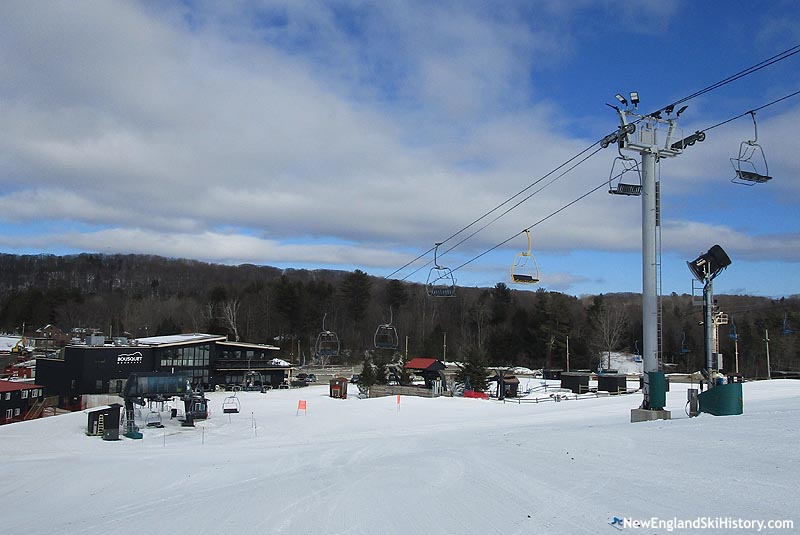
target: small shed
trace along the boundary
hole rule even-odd
[[[570,390],[576,394],[586,393],[589,389],[588,385],[589,381],[590,373],[586,372],[561,372],[561,388]]]
[[[345,399],[347,398],[347,390],[348,380],[343,377],[335,377],[330,380],[330,398]]]
[[[627,377],[625,374],[613,373],[604,373],[606,372],[597,375],[598,383],[598,391],[613,393],[615,394],[627,392]]]
[[[424,379],[426,388],[432,388],[434,383],[437,379],[441,379],[441,386],[446,389],[446,382],[443,372],[446,368],[445,364],[439,360],[431,358],[414,358],[405,363],[404,368],[415,373]]]
[[[511,397],[513,398],[518,396],[519,380],[515,375],[506,373],[501,374],[497,374],[489,380],[498,382],[498,398],[502,399],[506,397]],[[499,389],[501,380],[503,387],[502,393]]]
[[[549,380],[560,380],[563,372],[562,368],[545,368],[542,370],[544,379]]]
[[[102,436],[103,440],[119,440],[119,435],[120,417],[122,405],[117,403],[109,405],[94,408],[86,411],[88,416],[87,426],[87,430],[86,434],[90,436]]]

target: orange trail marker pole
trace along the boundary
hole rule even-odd
[[[396,397],[396,401],[397,409],[398,413],[400,410],[400,406],[401,396],[399,393]]]

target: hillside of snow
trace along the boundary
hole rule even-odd
[[[111,442],[85,435],[87,415],[81,412],[0,427],[0,501],[3,505],[3,532],[31,535],[175,533],[186,534],[548,534],[614,533],[613,517],[636,519],[718,517],[767,520],[792,519],[800,530],[800,452],[800,381],[783,380],[745,383],[743,416],[688,418],[685,413],[685,385],[672,385],[667,401],[673,420],[630,424],[630,410],[641,403],[641,394],[539,403],[514,403],[458,398],[397,398],[359,399],[353,387],[347,400],[330,399],[326,385],[264,393],[238,392],[243,411],[228,416],[220,410],[227,393],[210,393],[211,418],[184,429],[165,412],[163,429],[143,427],[144,439]],[[665,529],[636,529],[635,533],[668,533]],[[300,399],[307,401],[307,412],[296,410]]]

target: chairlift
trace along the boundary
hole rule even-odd
[[[681,346],[680,353],[684,355],[689,353],[691,351],[687,348],[686,343],[686,336],[684,331],[683,333],[683,337],[681,342]]]
[[[619,156],[614,159],[609,177],[609,194],[632,196],[640,196],[642,191],[642,179],[640,166],[637,160],[626,156],[619,149]]]
[[[735,322],[731,322],[732,326],[732,330],[728,335],[734,342],[738,342],[739,338],[736,327]]]
[[[791,328],[790,330],[787,317],[787,313],[785,311],[784,318],[782,331],[782,335],[789,335],[794,333],[794,332]]]
[[[426,285],[427,295],[433,297],[455,297],[455,291],[456,281],[451,269],[439,265],[437,256],[440,243],[435,243],[434,260],[434,267],[430,269]]]
[[[531,237],[529,228],[524,230],[527,238],[527,250],[516,254],[511,267],[511,280],[513,283],[528,284],[535,284],[540,282],[539,270],[535,258],[531,253]]]
[[[325,312],[323,319],[323,324],[322,331],[318,334],[315,345],[315,354],[319,357],[324,359],[326,357],[335,357],[339,355],[340,347],[340,343],[337,335],[333,332],[325,329],[325,320],[327,316]]]
[[[164,428],[161,417],[160,412],[156,411],[152,411],[148,413],[148,414],[145,420],[145,427]]]
[[[396,350],[399,344],[399,338],[395,328],[392,324],[393,314],[390,306],[390,319],[389,323],[380,325],[378,326],[374,335],[374,347],[377,349],[387,349]]]
[[[752,186],[758,183],[765,183],[773,178],[769,175],[769,171],[767,161],[763,149],[758,143],[758,136],[757,125],[754,110],[750,112],[753,122],[755,136],[753,140],[748,140],[741,142],[739,150],[738,157],[730,159],[735,172],[735,177],[730,181],[734,183],[748,186]]]
[[[234,395],[227,397],[223,400],[222,409],[223,413],[227,414],[234,413],[239,413],[241,409],[241,405],[239,400],[235,394]]]
[[[263,385],[264,380],[262,374],[258,371],[250,370],[245,374],[244,381],[244,390],[251,391],[256,391],[260,390]]]

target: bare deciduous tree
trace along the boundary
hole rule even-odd
[[[237,317],[240,306],[240,302],[236,298],[230,299],[222,303],[221,312],[222,318],[226,325],[233,334],[236,342],[240,341],[237,324]]]
[[[591,327],[593,332],[592,341],[592,345],[598,353],[602,352],[606,354],[606,367],[610,369],[610,353],[619,348],[621,340],[626,331],[628,321],[627,314],[624,305],[614,303],[610,304],[600,299],[594,306],[590,314]]]

